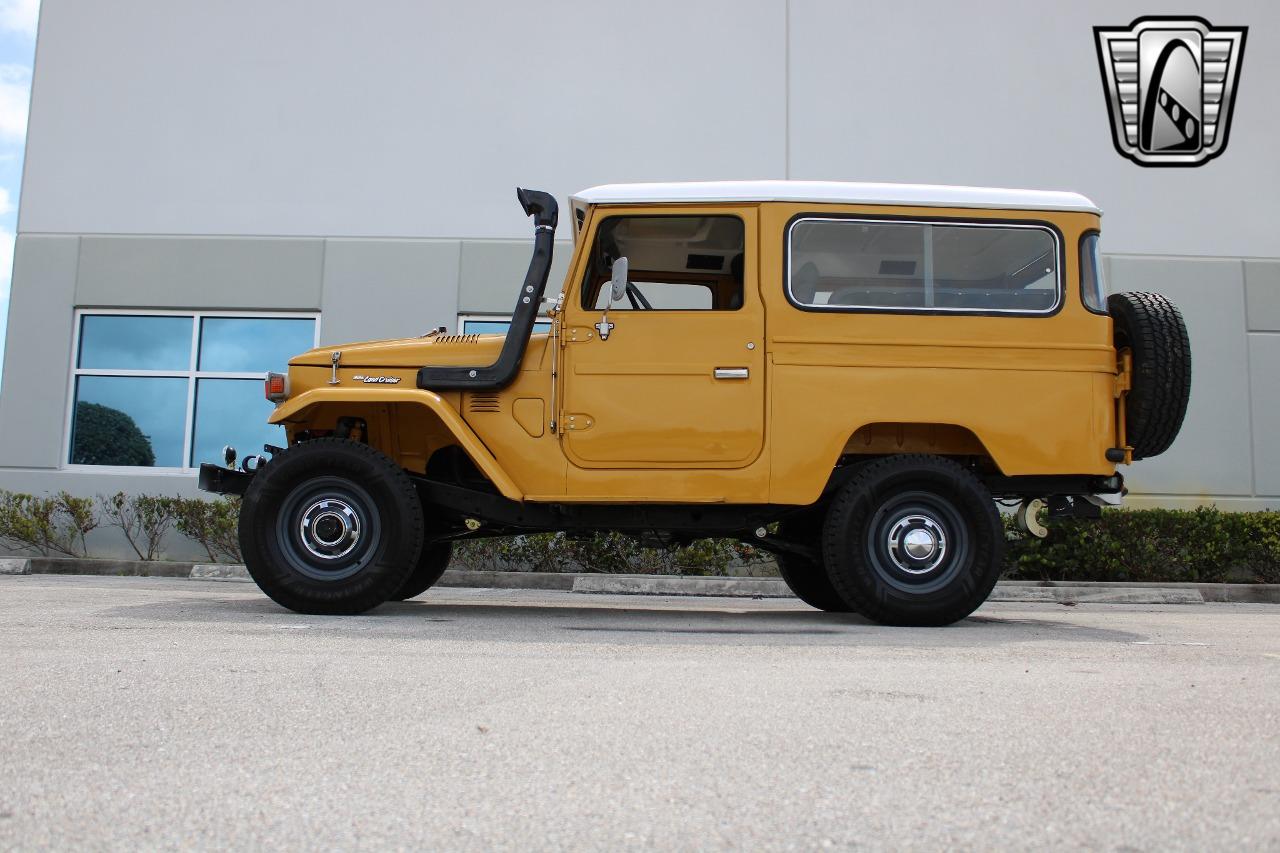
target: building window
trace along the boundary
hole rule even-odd
[[[1058,234],[1046,226],[1030,224],[998,224],[819,218],[801,218],[789,228],[788,295],[801,308],[823,310],[1044,315],[1055,312],[1061,303]]]
[[[290,358],[317,345],[318,324],[314,316],[272,314],[251,316],[222,313],[146,313],[83,311],[78,314],[67,462],[74,465],[183,469],[196,467],[203,462],[222,462],[222,446],[232,444],[243,453],[259,453],[263,444],[284,444],[284,430],[265,422],[274,406],[263,397],[262,379],[266,370],[282,370]]]
[[[506,334],[511,326],[512,319],[510,315],[464,315],[459,317],[459,328],[462,334]],[[546,333],[550,331],[551,323],[550,319],[540,318],[535,321],[533,333]]]

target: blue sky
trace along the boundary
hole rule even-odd
[[[0,0],[0,364],[2,364],[7,320],[18,202],[25,142],[31,78],[39,0]]]

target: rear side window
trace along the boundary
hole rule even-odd
[[[1080,240],[1081,292],[1082,302],[1088,310],[1103,315],[1107,314],[1107,297],[1104,270],[1099,252],[1099,233],[1090,231]]]
[[[788,231],[787,295],[799,307],[814,310],[877,311],[936,313],[971,313],[1050,314],[1061,305],[1058,235],[1051,228],[1035,225],[804,218],[794,221]]]

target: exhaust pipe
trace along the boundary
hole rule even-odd
[[[527,216],[534,217],[534,251],[513,314],[512,322],[497,360],[488,366],[424,366],[418,372],[418,387],[429,390],[494,390],[503,388],[514,380],[540,309],[552,262],[554,233],[558,218],[558,204],[547,192],[517,188],[517,196]]]

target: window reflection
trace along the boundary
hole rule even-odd
[[[82,319],[78,367],[88,369],[137,370],[189,370],[193,317],[109,315],[86,315]]]
[[[793,301],[804,306],[871,309],[972,312],[1048,313],[1058,304],[1059,287],[1057,239],[1048,228],[1026,225],[949,225],[929,223],[886,223],[879,220],[801,220],[790,228],[789,291]]]
[[[235,446],[242,456],[262,453],[264,444],[283,446],[286,442],[284,428],[265,422],[275,407],[263,396],[263,384],[261,380],[226,379],[198,379],[196,394],[194,442],[192,464],[193,468],[204,462],[221,463],[223,459],[222,448],[228,444]]]
[[[206,461],[222,462],[222,447],[230,442],[245,454],[261,452],[263,443],[284,444],[284,429],[265,424],[273,406],[263,398],[261,379],[201,379],[200,372],[256,374],[283,367],[291,357],[314,347],[316,319],[284,317],[212,317],[195,312],[185,316],[81,314],[79,350],[74,370],[75,390],[68,461],[72,464],[180,468]],[[192,333],[198,323],[199,335],[196,370],[192,371]],[[163,375],[135,375],[141,371]]]
[[[182,467],[188,380],[180,378],[80,376],[76,386],[76,400],[72,436],[71,462],[75,464],[175,467]]]
[[[291,358],[314,347],[315,321],[310,319],[237,318],[207,317],[202,320],[198,370],[217,372],[262,372],[283,369]]]
[[[462,334],[507,334],[511,325],[510,320],[477,320],[469,319],[463,321]],[[536,320],[533,329],[534,333],[545,333],[550,331],[550,320]]]

